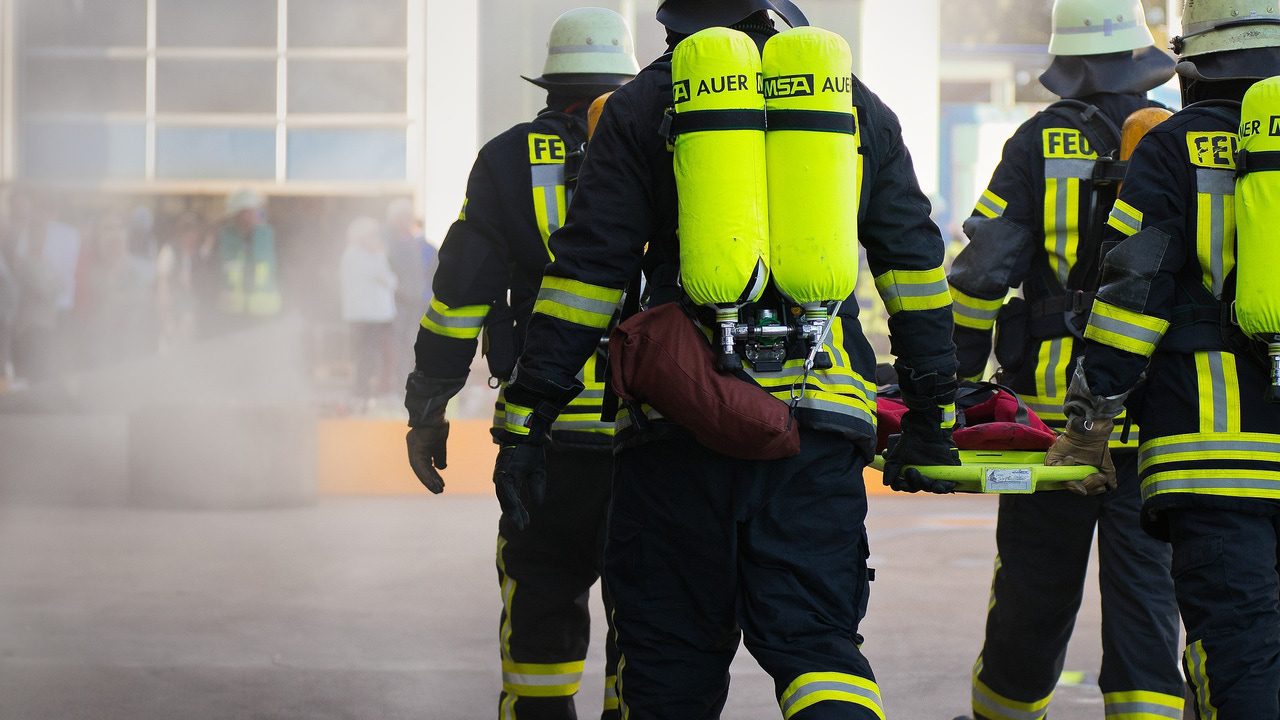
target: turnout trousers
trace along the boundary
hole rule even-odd
[[[1098,535],[1103,657],[1099,680],[1108,716],[1131,720],[1177,720],[1183,717],[1184,683],[1178,669],[1178,612],[1170,573],[1170,546],[1147,535],[1140,526],[1141,504],[1135,452],[1120,452],[1115,455],[1119,489],[1096,497],[1081,497],[1065,491],[1001,496],[998,516],[996,565],[982,653],[975,664],[972,683],[972,710],[978,720],[1038,720],[1045,717],[1064,664],[1066,651],[1082,598],[1095,525]]]
[[[499,631],[503,681],[499,707],[499,720],[576,720],[574,697],[580,688],[590,636],[589,590],[600,575],[612,466],[612,454],[605,450],[569,450],[549,448],[547,452],[547,494],[524,531],[518,531],[504,519],[498,524],[497,567],[503,605]],[[611,629],[606,647],[606,674],[602,720],[618,719],[614,672],[617,657]],[[609,593],[604,593],[606,616],[612,611]]]
[[[604,578],[613,596],[619,648],[618,685],[623,717],[632,720],[705,720],[719,717],[728,694],[730,665],[741,640],[774,681],[782,718],[883,720],[881,697],[869,664],[860,651],[858,629],[868,598],[867,544],[864,523],[867,507],[862,475],[865,460],[851,441],[832,433],[802,430],[802,451],[797,457],[767,462],[743,461],[715,453],[689,438],[665,439],[623,451],[617,457]]]
[[[1173,549],[1173,573],[1179,606],[1187,632],[1187,646],[1183,659],[1186,675],[1195,692],[1199,720],[1275,720],[1280,717],[1280,569],[1280,517],[1272,513],[1253,514],[1220,509],[1178,508],[1166,511]]]

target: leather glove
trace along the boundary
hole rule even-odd
[[[466,378],[440,379],[427,377],[417,370],[407,379],[405,405],[409,413],[409,424],[411,428],[406,438],[410,466],[422,484],[432,493],[440,494],[446,484],[438,471],[446,468],[449,424],[444,418],[448,401],[464,386]]]
[[[433,494],[439,494],[444,491],[445,483],[437,469],[442,470],[447,467],[447,440],[449,432],[449,423],[442,420],[438,425],[411,428],[406,437],[410,466],[422,484]]]
[[[1080,495],[1097,495],[1117,488],[1117,478],[1109,447],[1113,424],[1113,420],[1079,421],[1069,420],[1066,430],[1057,439],[1046,455],[1045,466],[1065,466],[1090,465],[1098,468],[1100,472],[1091,474],[1082,481],[1069,481],[1066,488]]]
[[[501,445],[495,466],[494,477],[495,491],[504,516],[519,530],[524,530],[530,522],[530,509],[539,506],[545,498],[547,481],[545,466],[545,450],[543,445],[530,442],[515,442]]]
[[[1100,469],[1082,481],[1072,481],[1067,484],[1068,489],[1080,495],[1097,495],[1117,488],[1117,478],[1109,447],[1115,417],[1122,413],[1128,392],[1112,396],[1095,395],[1088,384],[1083,358],[1075,369],[1064,403],[1064,412],[1068,420],[1065,432],[1060,435],[1046,455],[1045,466],[1091,465]]]
[[[504,394],[507,410],[505,427],[491,431],[500,446],[493,477],[496,492],[504,517],[519,530],[525,529],[530,522],[532,510],[542,503],[546,492],[545,448],[551,426],[560,412],[583,388],[576,381],[568,386],[561,386],[553,382],[529,377],[518,365]]]

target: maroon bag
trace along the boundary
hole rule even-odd
[[[633,316],[612,330],[609,343],[610,380],[613,391],[624,401],[648,404],[667,418],[690,430],[701,444],[726,456],[748,460],[773,460],[795,456],[801,451],[798,424],[791,419],[788,405],[747,380],[716,371],[714,355],[708,341],[678,303],[666,303]]]
[[[987,383],[962,383],[957,399],[958,422],[952,436],[956,447],[961,450],[1026,451],[1043,451],[1048,449],[1056,438],[1055,432],[1049,427],[1015,395],[1003,387]],[[900,432],[902,418],[907,409],[896,388],[891,388],[877,398],[878,424],[878,451],[885,450],[889,436]]]

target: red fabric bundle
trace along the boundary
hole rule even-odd
[[[1054,442],[1056,434],[1014,395],[1002,387],[989,384],[966,384],[961,387],[957,402],[957,428],[952,434],[957,448],[962,450],[1039,451],[1047,450]],[[878,447],[881,452],[887,447],[888,437],[901,432],[901,421],[907,410],[905,403],[893,390],[880,394],[877,400],[878,422]]]

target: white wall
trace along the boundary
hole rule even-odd
[[[465,194],[465,183],[478,150],[479,100],[479,12],[476,3],[451,0],[427,0],[425,8],[425,99],[423,155],[424,163],[420,207],[423,213],[427,239],[436,244],[441,242],[449,226],[458,216]]]
[[[0,0],[0,183],[5,183],[14,177],[16,170],[16,117],[14,113],[15,74],[14,69],[16,54],[14,46],[16,38],[13,26],[14,13],[12,0]]]
[[[904,139],[913,157],[921,186],[926,193],[936,193],[939,188],[939,135],[940,113],[939,82],[940,47],[940,0],[866,0],[863,4],[860,39],[860,77],[898,116],[902,123]]]

